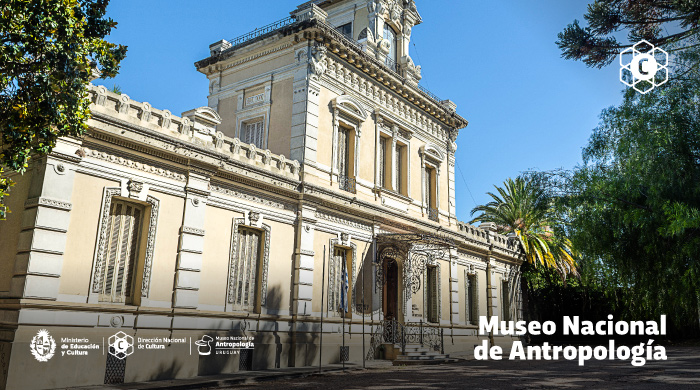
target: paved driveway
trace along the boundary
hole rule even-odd
[[[583,368],[575,362],[563,360],[554,361],[463,361],[453,364],[433,366],[394,367],[308,377],[287,381],[268,382],[242,386],[246,389],[388,389],[539,389],[545,388],[593,389],[659,389],[700,388],[700,347],[668,347],[667,352],[668,360],[649,362],[643,367],[634,367],[627,361],[603,361],[589,360]]]

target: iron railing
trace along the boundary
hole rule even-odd
[[[428,208],[427,212],[428,216],[429,219],[437,222],[438,220],[439,213],[437,208],[431,208]]]
[[[385,343],[399,345],[405,355],[406,344],[419,344],[423,347],[427,347],[433,350],[444,354],[444,330],[440,328],[426,323],[422,321],[403,324],[394,319],[380,321],[380,325],[375,330],[370,347],[370,352],[367,357],[373,360],[377,349],[381,343]]]
[[[230,45],[228,48],[237,46],[242,44],[300,21],[293,16],[290,16],[274,22],[232,39],[228,41]],[[327,26],[336,39],[337,39],[347,46],[352,47],[362,54],[363,52],[359,44],[354,40],[346,36],[332,26],[320,21],[319,22]],[[398,64],[394,60],[387,57],[384,64],[390,71],[400,78],[402,78],[399,74]],[[425,96],[431,98],[439,104],[442,100],[423,86],[418,83],[418,88]]]
[[[425,94],[425,95],[438,102],[438,103],[442,101],[442,100],[435,95],[422,85],[418,84],[418,89]]]
[[[267,25],[259,28],[230,40],[229,39],[229,43],[233,46],[239,45],[246,42],[254,39],[266,34],[272,32],[281,28],[292,24],[297,21],[294,17],[290,16]]]
[[[349,177],[341,175],[339,177],[339,188],[342,190],[355,194],[356,192],[356,179],[352,177]]]

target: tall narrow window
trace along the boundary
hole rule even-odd
[[[342,317],[342,312],[341,308],[344,285],[344,275],[343,268],[347,273],[347,283],[348,289],[346,297],[348,312],[345,316],[349,316],[351,312],[351,304],[350,300],[351,292],[350,282],[352,279],[352,269],[351,256],[348,255],[350,250],[346,248],[336,246],[333,251],[333,255],[329,269],[329,308],[329,312],[333,313],[337,313]]]
[[[339,175],[347,177],[349,174],[349,133],[348,129],[339,126],[338,131],[338,161]]]
[[[260,257],[260,250],[261,234],[258,230],[240,227],[238,233],[238,238],[236,250],[237,257],[233,279],[234,293],[234,310],[241,310],[254,311],[257,306],[259,298],[259,288],[261,276]]]
[[[428,218],[434,221],[438,221],[438,211],[436,205],[436,186],[434,174],[434,169],[426,166],[425,173],[425,195]]]
[[[438,282],[439,284],[438,275],[438,268],[435,266],[428,266],[426,276],[427,281],[426,286],[428,295],[427,308],[427,321],[435,323],[439,322],[439,298],[438,300],[439,293]]]
[[[392,70],[396,70],[396,34],[392,27],[385,23],[383,33],[383,37],[389,44],[389,51],[387,57],[386,63]]]
[[[242,124],[241,128],[241,132],[240,140],[245,143],[253,144],[257,147],[262,148],[263,146],[264,126],[264,120],[259,120],[254,122],[247,122]]]
[[[356,193],[356,181],[355,177],[351,177],[353,170],[351,165],[354,161],[354,157],[351,157],[351,152],[353,149],[351,143],[351,130],[341,126],[338,129],[337,152],[338,170],[339,177],[338,177],[340,189],[346,191],[353,193]]]
[[[476,324],[479,316],[478,311],[478,290],[477,279],[476,275],[472,274],[465,274],[465,296],[466,300],[465,315],[465,322],[467,323]]]
[[[387,168],[386,149],[387,141],[385,137],[380,137],[379,152],[379,184],[381,188],[386,188],[386,172]]]
[[[107,247],[106,263],[103,269],[102,283],[99,300],[104,302],[131,303],[133,292],[136,265],[138,257],[138,252],[143,210],[140,206],[127,202],[114,199],[111,205],[106,243]]]
[[[396,187],[394,190],[399,193],[404,193],[403,188],[403,151],[404,147],[402,145],[396,144],[396,159],[395,163],[396,165],[395,169],[396,181]]]
[[[508,281],[503,280],[502,283],[501,296],[502,294],[502,304],[503,316],[502,321],[511,321],[510,294],[510,290]]]

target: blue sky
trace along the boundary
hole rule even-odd
[[[472,207],[490,200],[485,192],[493,190],[493,186],[528,169],[571,168],[581,161],[581,148],[585,145],[602,109],[620,103],[622,88],[615,63],[601,70],[588,68],[582,63],[562,59],[555,43],[558,32],[575,19],[582,19],[588,2],[577,0],[502,1],[494,2],[434,0],[417,0],[417,5],[424,22],[412,30],[411,57],[422,66],[423,84],[440,98],[454,100],[460,114],[470,122],[458,138],[456,181],[457,185],[457,213],[460,220],[469,221]],[[115,83],[134,100],[150,102],[155,108],[168,109],[175,114],[207,104],[208,83],[205,76],[196,71],[193,63],[208,56],[208,45],[223,38],[230,39],[285,17],[304,0],[239,1],[129,0],[112,0],[107,14],[119,24],[108,39],[129,46],[127,57],[122,63],[120,74],[114,79],[95,81],[110,87]]]

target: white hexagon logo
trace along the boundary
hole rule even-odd
[[[119,359],[123,360],[134,352],[133,341],[134,343],[133,337],[119,330],[115,335],[109,337],[109,353]]]
[[[641,40],[631,47],[622,51],[619,56],[620,64],[620,81],[626,85],[632,87],[640,93],[645,94],[657,87],[665,83],[668,79],[668,53],[645,40]]]

